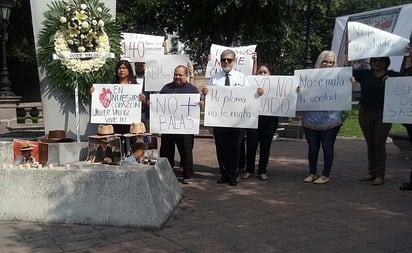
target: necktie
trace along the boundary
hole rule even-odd
[[[224,74],[226,75],[225,82],[225,86],[230,86],[230,82],[229,75],[228,73]]]

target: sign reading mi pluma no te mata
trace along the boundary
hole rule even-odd
[[[249,128],[256,129],[258,126],[258,121],[259,99],[256,86],[243,87],[237,86],[208,86],[209,91],[205,99],[205,109],[204,126],[221,127]]]

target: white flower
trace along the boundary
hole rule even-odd
[[[93,11],[93,7],[89,7],[86,1],[78,1],[84,3],[79,5],[72,1],[66,2],[66,14],[60,16],[60,23],[67,23],[67,26],[62,27],[61,31],[56,32],[54,39],[54,49],[56,53],[60,58],[62,64],[72,71],[80,73],[87,73],[93,71],[98,71],[106,62],[106,57],[84,58],[74,58],[70,59],[64,57],[70,53],[96,52],[101,53],[104,55],[110,52],[110,47],[109,40],[103,29],[106,24],[96,12],[103,12],[102,8],[98,7]]]
[[[84,29],[90,28],[89,27],[89,23],[87,21],[83,21],[82,24],[81,24]]]

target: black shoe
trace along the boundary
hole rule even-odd
[[[221,178],[217,180],[217,184],[223,184],[227,182],[228,181],[224,178]]]
[[[237,181],[235,180],[231,180],[227,183],[231,186],[236,186],[237,185]]]
[[[407,191],[412,190],[412,183],[405,183],[400,186],[400,190],[405,191]]]

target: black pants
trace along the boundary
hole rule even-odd
[[[378,110],[372,110],[366,109],[361,107],[359,111],[359,123],[367,144],[368,164],[369,174],[376,177],[385,177],[386,161],[386,140],[389,134],[392,124],[390,123],[383,123],[383,112]]]
[[[278,117],[272,116],[266,116],[260,115],[258,123],[258,129],[247,129],[246,132],[246,161],[247,166],[246,171],[253,174],[255,171],[256,153],[259,145],[259,155],[258,174],[266,174],[267,170],[267,166],[274,134],[275,134],[278,124]]]
[[[240,128],[232,128],[214,127],[213,131],[215,142],[217,157],[222,178],[226,180],[235,180],[239,174],[239,163],[241,142],[244,135],[245,130]]]
[[[402,125],[406,128],[408,135],[411,145],[412,145],[412,124],[404,124]],[[410,183],[412,183],[412,172],[411,170],[410,179]]]
[[[166,157],[168,160],[172,168],[174,167],[175,145],[177,146],[180,157],[180,164],[183,168],[183,178],[192,178],[193,174],[193,153],[194,139],[194,135],[190,134],[162,134],[161,138],[160,157]]]

